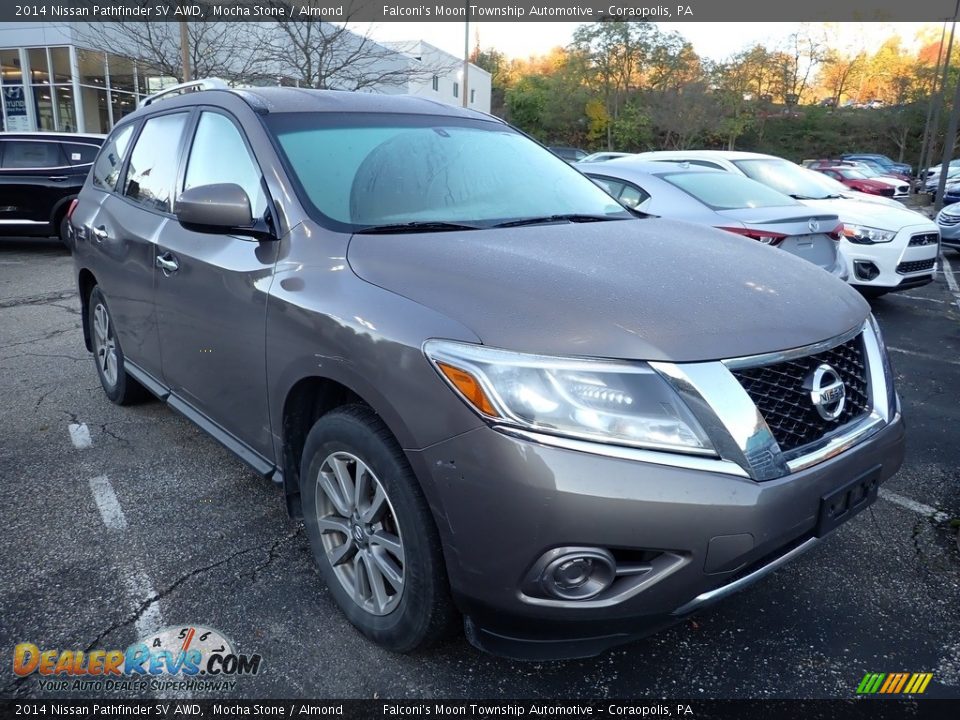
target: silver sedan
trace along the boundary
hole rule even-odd
[[[838,216],[818,212],[777,191],[749,178],[684,163],[657,163],[626,158],[593,164],[581,170],[627,207],[662,217],[707,225],[756,240],[798,256],[845,280],[849,272],[838,247],[842,228]]]

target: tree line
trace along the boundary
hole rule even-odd
[[[545,143],[625,151],[700,147],[768,152],[796,159],[833,156],[851,150],[880,152],[916,164],[929,102],[943,48],[940,30],[931,28],[912,45],[895,34],[874,45],[835,24],[803,24],[787,38],[771,46],[759,44],[742,49],[719,63],[700,57],[684,36],[645,22],[601,22],[579,26],[568,47],[558,47],[542,57],[509,59],[497,50],[475,48],[472,60],[493,74],[493,111]],[[948,88],[955,84],[958,74],[953,70]]]

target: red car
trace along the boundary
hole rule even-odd
[[[851,189],[868,194],[890,197],[895,195],[895,188],[886,183],[870,179],[857,170],[849,167],[831,167],[829,168],[816,168],[816,170],[840,182]]]

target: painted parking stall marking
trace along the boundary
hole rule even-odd
[[[89,483],[96,504],[104,524],[109,530],[122,530],[127,527],[126,520],[114,490],[107,476],[103,475],[91,479]]]
[[[71,441],[75,448],[80,449],[86,449],[92,446],[92,441],[88,427],[85,423],[71,423],[68,428]]]

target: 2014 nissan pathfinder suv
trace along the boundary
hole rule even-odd
[[[70,219],[87,346],[108,399],[126,405],[150,391],[283,488],[290,513],[302,515],[315,559],[336,603],[363,635],[396,652],[424,647],[462,620],[469,641],[493,653],[530,658],[587,656],[638,637],[736,591],[799,555],[869,504],[903,460],[904,432],[886,351],[866,302],[842,282],[800,258],[720,231],[630,212],[563,160],[496,118],[419,98],[285,88],[235,90],[196,84],[203,91],[160,96],[119,122],[104,145]]]

